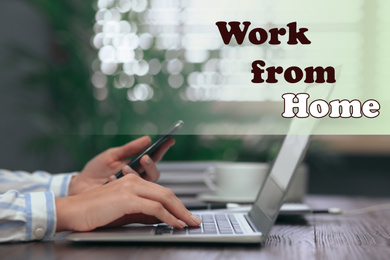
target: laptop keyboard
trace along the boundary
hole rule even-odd
[[[197,227],[188,227],[181,229],[175,229],[170,226],[163,224],[158,225],[156,231],[155,235],[165,235],[169,234],[174,235],[184,235],[191,234],[189,235],[224,234],[244,234],[238,222],[233,214],[205,214],[203,215],[196,215],[202,219],[201,225]]]

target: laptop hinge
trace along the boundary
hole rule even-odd
[[[249,215],[247,214],[243,216],[245,217],[245,218],[254,232],[260,232],[260,231],[256,226]]]

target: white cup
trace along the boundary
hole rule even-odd
[[[261,163],[227,162],[225,163],[218,163],[214,166],[207,169],[204,174],[204,180],[207,186],[217,195],[223,197],[248,198],[255,198],[260,188],[266,177],[267,171],[269,167],[267,163]]]
[[[265,180],[268,171],[269,163],[253,163],[227,162],[225,163],[219,163],[214,166],[207,169],[204,174],[204,181],[209,188],[218,196],[225,197],[229,197],[251,199],[255,200],[260,188]],[[291,181],[290,187],[285,198],[285,202],[292,202],[297,203],[302,202],[307,190],[307,180],[308,170],[307,166],[303,164],[298,168],[294,177]]]

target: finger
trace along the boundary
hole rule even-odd
[[[117,179],[115,175],[111,175],[110,177],[109,175],[108,182],[111,182]]]
[[[116,160],[124,162],[116,170],[122,169],[124,165],[129,163],[131,160],[124,160],[130,157],[135,156],[145,149],[151,144],[151,140],[148,136],[144,136],[120,147],[113,148],[113,155]],[[165,141],[162,145],[158,150],[153,153],[152,158],[156,162],[162,159],[163,156],[170,147],[174,144],[174,140],[172,138]],[[139,172],[143,172],[144,170],[141,166],[138,170]]]
[[[155,162],[157,162],[161,160],[163,156],[170,147],[174,145],[175,141],[171,138],[169,139],[161,145],[161,147],[151,155],[152,160]],[[152,175],[153,177],[146,180],[152,181],[156,181],[159,178],[160,174],[158,171],[158,174],[155,176]],[[145,167],[143,167],[142,163],[141,163],[137,170],[139,173],[143,173],[145,171]]]
[[[148,147],[151,143],[151,141],[150,137],[146,136],[139,138],[124,145],[119,147],[113,148],[113,153],[114,157],[118,160],[123,160],[130,157],[138,155],[141,151]]]
[[[132,169],[131,168],[129,165],[125,165],[122,169],[122,172],[124,176],[128,174],[134,174],[140,177],[140,175]]]
[[[155,164],[151,158],[147,155],[146,155],[141,158],[140,163],[142,167],[142,168],[145,172],[146,173],[142,176],[145,180],[153,182],[158,180],[160,176],[160,172],[157,168]]]
[[[123,176],[124,176],[128,174],[134,174],[140,177],[140,175],[136,172],[131,169],[132,168],[127,165],[126,165],[122,168],[122,172]],[[110,177],[109,175],[108,182],[113,182],[111,181],[117,180],[117,179],[116,175],[111,175]]]
[[[175,140],[171,138],[169,139],[161,145],[161,146],[157,151],[153,153],[152,158],[154,162],[156,162],[160,161],[169,148],[174,145],[175,141]]]
[[[172,215],[161,203],[151,200],[140,198],[139,199],[139,203],[144,206],[141,209],[141,213],[145,214],[146,215],[153,216],[160,220],[161,221],[175,228],[184,228],[186,225],[186,223]]]
[[[172,191],[157,184],[151,182],[143,181],[137,188],[134,192],[139,196],[150,200],[158,202],[162,205],[173,215],[177,218],[183,221],[190,226],[197,226],[202,222],[199,218],[191,213],[191,212],[187,210],[183,203],[176,197]],[[162,221],[166,220],[161,219]]]
[[[119,163],[117,167],[116,165],[115,168],[114,167],[113,172],[117,172],[116,173],[120,171],[121,169],[124,174],[123,169],[123,168],[131,162],[131,160],[123,160],[119,162],[117,163]]]

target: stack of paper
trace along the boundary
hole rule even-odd
[[[208,167],[213,167],[216,163],[216,161],[198,161],[196,162],[159,162],[157,166],[161,173],[160,178],[157,183],[172,190],[181,201],[189,208],[204,208],[212,206],[220,207],[222,205],[211,205],[198,200],[196,196],[201,193],[212,192],[206,185],[204,182],[204,173]]]

